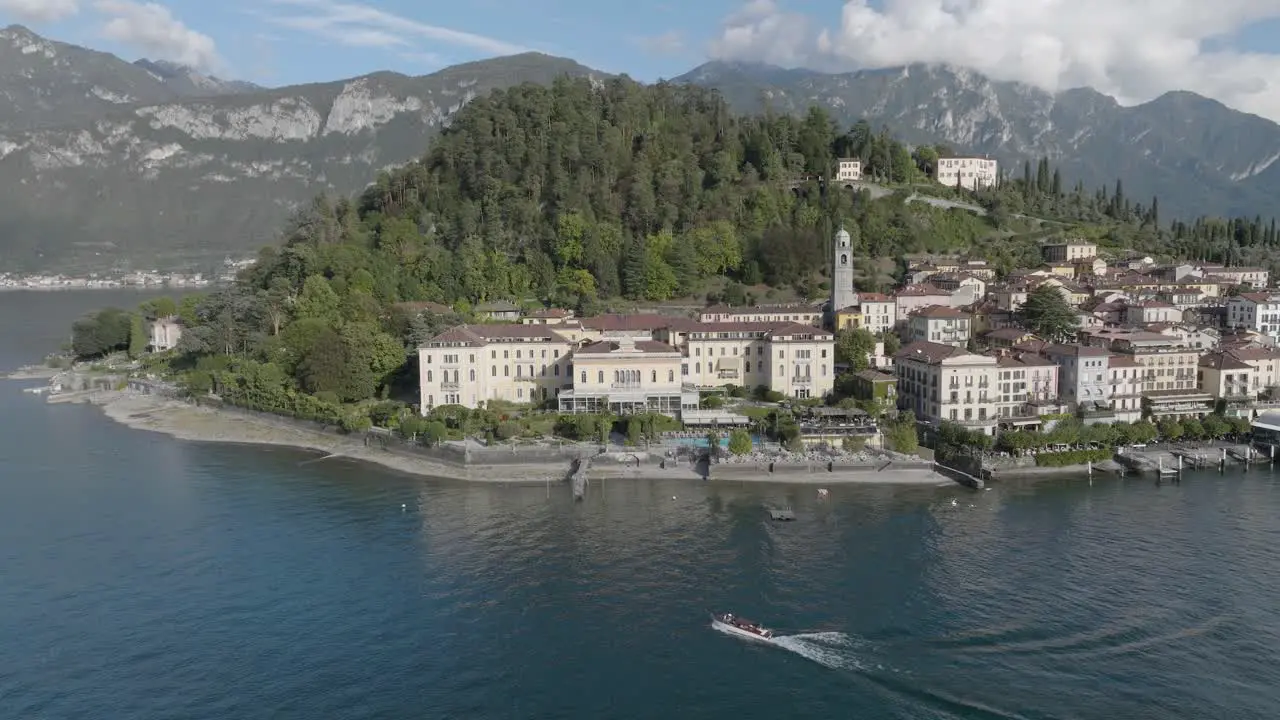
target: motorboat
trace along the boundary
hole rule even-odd
[[[712,625],[717,629],[728,633],[755,640],[770,641],[775,637],[773,631],[754,622],[730,613],[712,613]]]

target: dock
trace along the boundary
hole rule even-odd
[[[587,475],[591,462],[591,457],[576,458],[572,464],[569,479],[572,486],[573,495],[576,502],[584,499],[588,480]]]

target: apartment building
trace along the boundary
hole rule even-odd
[[[1043,259],[1048,263],[1068,263],[1073,264],[1079,261],[1091,260],[1097,256],[1097,244],[1075,241],[1068,242],[1046,244],[1042,246]]]
[[[697,390],[685,388],[682,373],[683,355],[680,350],[661,342],[624,337],[614,340],[603,340],[583,346],[574,352],[572,388],[561,391],[557,399],[560,412],[575,413],[610,412],[614,414],[628,414],[652,412],[678,416],[681,411],[699,408],[699,396]]]
[[[741,322],[762,323],[798,323],[818,326],[822,324],[823,316],[822,310],[808,305],[782,305],[743,307],[719,305],[706,308],[699,312],[698,321],[704,323]]]
[[[998,179],[998,165],[996,160],[978,157],[943,157],[938,159],[935,171],[935,178],[939,184],[971,190],[995,185]]]
[[[545,325],[482,324],[456,326],[434,337],[418,351],[420,398],[420,409],[424,414],[435,406],[453,404],[474,408],[488,401],[499,400],[517,403],[539,403],[558,396],[560,390],[572,388],[572,342]]]
[[[1183,312],[1169,303],[1153,300],[1130,303],[1124,307],[1124,321],[1130,324],[1137,325],[1152,323],[1171,323],[1182,322]]]
[[[1228,327],[1248,329],[1274,338],[1280,336],[1280,294],[1264,293],[1242,293],[1227,299],[1226,323]]]
[[[860,159],[852,158],[841,158],[837,160],[836,181],[843,184],[851,184],[862,180],[862,171]]]
[[[797,323],[702,323],[685,328],[685,348],[682,374],[686,381],[703,390],[734,385],[748,387],[764,386],[793,398],[820,398],[829,393],[834,386],[834,334],[827,330]]]
[[[998,422],[1001,429],[1013,429],[1037,426],[1042,423],[1042,415],[1062,411],[1058,402],[1057,379],[1059,366],[1043,358],[1032,355],[1011,356],[1006,355],[996,358],[999,370],[996,392]]]
[[[1126,355],[1114,355],[1109,358],[1110,390],[1110,400],[1115,422],[1133,422],[1142,419],[1142,382],[1140,366],[1134,357]]]
[[[896,323],[905,323],[907,318],[916,311],[932,305],[952,306],[950,293],[929,285],[909,285],[899,290],[894,294]]]
[[[1219,268],[1205,266],[1205,273],[1217,279],[1236,285],[1242,285],[1257,289],[1262,289],[1267,287],[1269,283],[1269,271],[1265,269],[1256,267],[1245,267]]]
[[[924,341],[962,347],[966,345],[971,337],[971,322],[968,314],[950,307],[934,305],[923,308],[911,315],[908,322],[909,338],[911,342]]]
[[[1112,345],[1116,354],[1133,358],[1138,367],[1142,384],[1141,393],[1148,394],[1159,391],[1186,390],[1197,390],[1197,368],[1201,351],[1187,346],[1175,338],[1145,333],[1139,336],[1118,340]]]
[[[898,408],[913,411],[917,420],[936,426],[945,421],[954,422],[989,435],[995,435],[998,419],[996,386],[999,373],[997,357],[973,354],[954,346],[922,341],[904,346],[894,357],[897,378]]]
[[[857,327],[865,328],[877,336],[894,328],[897,322],[897,306],[894,298],[878,293],[859,293],[859,313],[860,317]]]
[[[1198,364],[1197,379],[1199,388],[1217,400],[1233,403],[1245,402],[1255,400],[1258,396],[1260,389],[1257,379],[1257,370],[1254,366],[1235,357],[1230,352],[1210,352],[1201,357]]]
[[[1260,395],[1280,386],[1280,349],[1252,346],[1230,348],[1224,351],[1231,357],[1252,367],[1254,371],[1251,377],[1253,395]]]
[[[1060,367],[1058,383],[1060,396],[1065,401],[1082,406],[1109,406],[1111,389],[1109,366],[1110,352],[1102,347],[1083,345],[1051,345],[1042,354]]]

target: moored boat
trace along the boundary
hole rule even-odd
[[[771,641],[774,636],[773,631],[755,622],[737,616],[731,613],[712,613],[712,626],[719,630],[751,639],[767,641]]]

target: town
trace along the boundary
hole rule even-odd
[[[166,289],[203,288],[234,281],[236,272],[253,264],[253,259],[233,260],[229,258],[223,262],[220,270],[214,278],[199,272],[179,272],[154,269],[146,271],[109,271],[80,274],[52,273],[22,273],[0,272],[0,290],[85,290],[129,288],[138,289]]]

